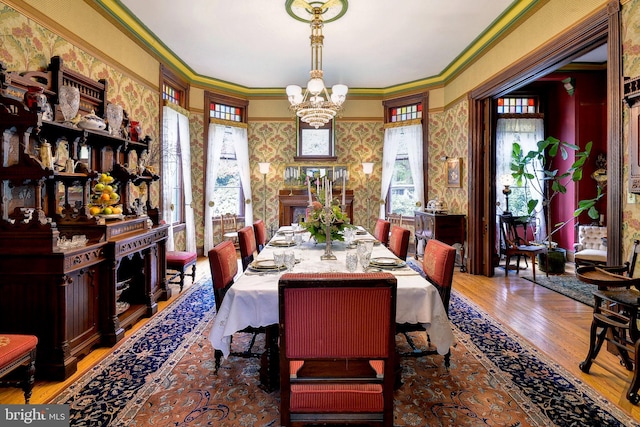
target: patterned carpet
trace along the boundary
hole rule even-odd
[[[597,290],[597,286],[592,284],[586,283],[581,281],[573,274],[551,275],[547,277],[543,274],[538,274],[535,281],[530,277],[523,276],[523,278],[552,290],[580,302],[593,307],[594,303],[593,291]]]
[[[258,386],[258,360],[231,357],[224,362],[217,376],[213,375],[213,350],[205,337],[215,312],[210,281],[204,280],[194,286],[119,347],[115,352],[50,403],[70,403],[72,426],[279,426],[279,393],[265,393]],[[395,426],[640,426],[577,379],[530,347],[523,345],[517,335],[493,320],[472,303],[454,293],[451,303],[451,316],[458,344],[452,349],[450,372],[442,366],[442,356],[403,359],[403,385],[395,396]],[[236,334],[233,346],[238,349],[248,342],[248,335]],[[403,339],[398,337],[398,346],[406,346]],[[257,341],[258,348],[264,343]]]

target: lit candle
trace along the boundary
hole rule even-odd
[[[344,174],[342,176],[342,206],[345,206],[346,204],[346,178]]]
[[[312,204],[311,186],[309,177],[307,177],[308,191],[308,206],[311,206]]]

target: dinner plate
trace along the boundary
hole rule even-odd
[[[379,268],[391,269],[396,268],[404,267],[406,264],[406,262],[396,258],[388,257],[378,257],[370,259],[370,265]]]
[[[249,266],[252,270],[266,271],[264,270],[269,271],[278,270],[278,266],[276,266],[274,260],[270,259],[266,259],[268,260],[254,260]]]
[[[281,240],[278,240],[269,242],[270,247],[271,246],[278,247],[291,247],[295,246],[295,242],[291,242],[289,243],[285,241]]]

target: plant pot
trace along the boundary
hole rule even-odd
[[[561,248],[557,248],[553,249],[550,249],[546,254],[544,253],[539,254],[537,259],[538,265],[540,270],[549,274],[562,274],[565,272],[566,256],[566,250]],[[547,269],[547,257],[548,259],[548,272]]]

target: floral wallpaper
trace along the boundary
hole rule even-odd
[[[445,202],[450,213],[468,215],[468,172],[468,103],[466,99],[440,112],[429,112],[429,162],[428,166],[429,184],[424,198],[431,200],[437,196],[440,200]],[[447,187],[447,179],[446,162],[442,160],[444,157],[451,158],[460,158],[462,166],[461,187]]]
[[[379,199],[381,155],[382,151],[383,133],[381,122],[346,122],[337,121],[336,126],[336,138],[335,145],[338,164],[347,164],[350,172],[350,180],[346,188],[353,190],[355,194],[353,223],[366,225],[372,224],[380,206],[375,201]],[[293,163],[296,152],[296,130],[294,121],[278,122],[250,122],[248,129],[250,160],[252,167],[253,196],[254,218],[263,219],[265,189],[263,183],[263,177],[258,168],[258,162],[270,162],[270,171],[267,175],[266,192],[266,223],[268,228],[278,223],[278,191],[284,188],[284,170],[286,165]],[[375,162],[374,172],[367,183],[361,167],[361,162]],[[369,203],[369,210],[367,213],[367,203]]]
[[[623,76],[634,77],[640,76],[640,22],[637,17],[640,17],[640,0],[631,0],[622,5],[622,48]],[[633,240],[640,239],[640,204],[628,204],[626,198],[623,201],[623,212],[622,235],[623,255],[622,259],[627,259]],[[627,128],[629,128],[629,109],[625,107],[623,113],[624,124],[623,126],[624,150],[623,193],[625,197],[628,191],[629,167],[629,145]]]

